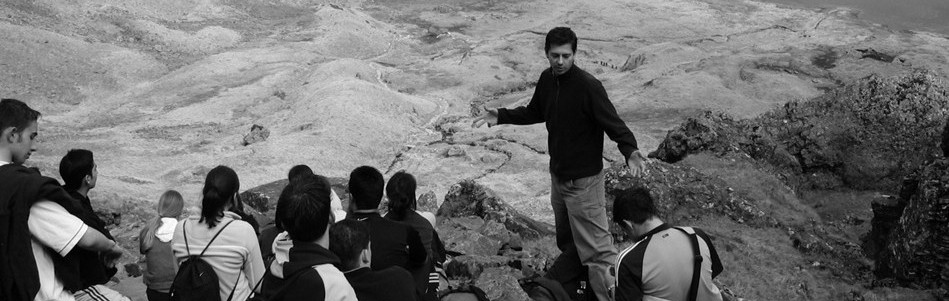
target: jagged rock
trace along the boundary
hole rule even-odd
[[[941,147],[943,152],[943,156],[949,158],[949,118],[947,118],[945,127],[943,131],[942,138],[942,142]]]
[[[910,199],[896,227],[891,234],[891,241],[886,250],[888,258],[888,265],[898,279],[916,286],[949,290],[949,158],[941,158],[922,168],[919,174],[919,183],[916,192]]]
[[[270,135],[270,131],[267,129],[260,125],[254,124],[251,129],[250,133],[244,136],[243,141],[243,146],[245,146],[259,142],[265,141]]]
[[[924,70],[909,75],[890,78],[871,76],[832,91],[813,100],[790,102],[779,108],[753,119],[737,121],[723,114],[707,112],[697,117],[692,118],[670,131],[657,150],[649,155],[667,162],[675,162],[692,153],[709,152],[718,155],[738,153],[774,166],[793,186],[829,189],[824,185],[840,185],[860,189],[897,189],[899,180],[915,167],[935,157],[940,126],[949,110],[949,91],[938,75]],[[829,174],[839,179],[829,179]]]
[[[888,267],[886,257],[882,254],[886,254],[885,249],[890,240],[890,235],[899,222],[907,203],[908,198],[884,198],[874,199],[871,204],[873,215],[871,222],[871,230],[864,239],[864,249],[868,256],[876,260],[875,273],[880,277],[888,277],[892,275],[892,271]],[[917,185],[916,181],[910,184]]]
[[[262,213],[269,213],[272,215],[280,194],[289,182],[286,178],[252,188],[240,193],[241,200],[247,205]],[[348,179],[332,177],[328,179],[332,188],[340,198],[345,209],[349,203],[348,184]]]
[[[430,212],[436,212],[438,208],[437,199],[436,195],[435,195],[434,191],[429,191],[418,197],[417,202],[417,209],[421,211]]]
[[[533,220],[519,213],[512,207],[504,202],[491,190],[471,180],[466,180],[451,187],[437,213],[438,217],[453,217],[476,216],[480,217],[487,221],[494,221],[502,224],[509,230],[526,239],[533,239],[554,233],[552,225]]]
[[[518,271],[508,267],[503,267],[499,268],[490,268],[485,270],[480,276],[475,283],[478,287],[483,289],[486,293],[488,298],[493,301],[520,301],[531,300],[524,290],[519,285],[518,279],[523,277]]]
[[[485,236],[473,230],[468,230],[461,227],[451,227],[441,226],[439,229],[441,239],[443,240],[446,250],[449,251],[467,255],[497,255],[502,246],[502,242],[496,239]],[[452,222],[448,221],[440,225],[446,225]]]
[[[645,187],[649,189],[664,220],[673,224],[688,224],[688,222],[711,213],[723,214],[740,223],[757,224],[767,224],[771,222],[765,215],[763,211],[757,208],[756,203],[745,196],[737,193],[726,184],[723,180],[706,175],[690,167],[662,162],[653,162],[647,165],[647,172],[641,177],[632,177],[623,163],[618,163],[605,171],[605,184],[608,197],[607,204],[607,210],[611,217],[613,196],[620,190],[632,187]],[[622,236],[621,231],[613,230],[614,235]]]
[[[516,250],[520,250],[522,247],[522,239],[519,235],[510,231],[504,227],[504,225],[494,221],[488,221],[478,230],[481,234],[499,241],[503,245],[501,246]]]
[[[457,279],[461,278],[470,279],[476,279],[485,270],[491,268],[508,266],[512,263],[512,259],[504,256],[492,255],[488,256],[482,255],[463,255],[455,257],[450,261],[446,262],[444,266],[446,276],[452,279]]]

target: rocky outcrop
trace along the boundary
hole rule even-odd
[[[737,121],[723,114],[708,112],[688,120],[668,133],[665,139],[651,156],[667,162],[676,162],[689,154],[707,152],[719,155],[730,153],[745,155],[775,167],[793,186],[826,189],[845,187],[861,189],[897,189],[900,180],[919,164],[933,159],[936,153],[942,123],[949,111],[949,91],[938,75],[923,70],[909,75],[891,78],[870,76],[809,101],[790,102],[779,108],[753,119]]]
[[[240,194],[241,200],[247,205],[262,213],[273,215],[279,195],[289,182],[287,179],[282,179],[246,190]],[[348,179],[342,178],[337,178],[333,177],[328,179],[334,192],[339,196],[345,209],[349,202],[348,186]]]
[[[519,213],[512,207],[501,200],[494,192],[472,180],[466,180],[451,187],[436,215],[440,218],[471,217],[478,217],[486,221],[493,221],[499,223],[512,232],[517,234],[526,239],[534,239],[553,234],[553,226],[533,220]]]
[[[916,191],[908,201],[897,226],[893,229],[883,258],[887,264],[886,268],[890,270],[897,279],[915,286],[943,289],[944,294],[949,288],[949,158],[941,158],[922,168],[919,174],[919,179]]]
[[[516,301],[531,300],[526,293],[519,285],[518,279],[521,278],[518,274],[516,270],[506,267],[490,268],[482,273],[475,283],[478,287],[483,289],[486,293],[489,299],[495,301]]]
[[[251,132],[244,136],[243,140],[242,145],[245,146],[256,143],[265,141],[270,135],[270,131],[262,126],[260,125],[254,124],[251,129]]]
[[[942,142],[941,147],[943,152],[943,156],[949,158],[949,118],[947,118],[945,127],[943,131],[942,138]]]

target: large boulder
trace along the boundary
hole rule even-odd
[[[707,152],[718,154],[738,153],[772,165],[794,186],[809,188],[833,189],[842,186],[860,189],[897,189],[900,179],[922,163],[933,159],[938,152],[938,143],[943,123],[949,111],[949,91],[939,76],[930,72],[920,71],[909,75],[890,78],[870,76],[811,100],[790,102],[781,107],[753,119],[737,121],[720,113],[708,112],[687,120],[680,126],[670,131],[657,150],[649,155],[667,162],[676,162],[689,154]]]
[[[269,214],[272,216],[279,196],[283,190],[290,182],[286,179],[281,179],[246,190],[240,194],[241,200],[247,205],[264,214]],[[348,179],[332,177],[328,179],[334,191],[340,198],[345,209],[349,202],[348,185]]]
[[[522,276],[518,276],[518,272],[508,267],[501,267],[499,268],[490,268],[484,271],[476,281],[475,284],[486,292],[488,299],[495,301],[519,301],[532,300],[520,286],[518,280]]]
[[[941,158],[922,168],[919,173],[918,187],[904,209],[898,224],[890,235],[891,240],[885,252],[888,267],[898,279],[916,286],[949,290],[949,158]]]
[[[438,218],[448,218],[477,216],[487,221],[493,221],[501,224],[510,231],[526,239],[534,239],[555,233],[552,226],[529,218],[518,212],[512,207],[503,201],[495,192],[472,180],[465,180],[451,187],[437,213]]]

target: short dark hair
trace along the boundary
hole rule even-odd
[[[303,175],[310,175],[314,174],[314,173],[311,168],[306,165],[297,165],[292,167],[289,171],[288,176],[288,180],[293,181],[297,178]]]
[[[385,183],[382,174],[375,168],[368,166],[361,166],[351,171],[348,187],[349,191],[352,196],[352,202],[358,210],[377,209],[382,199]]]
[[[370,237],[370,232],[369,228],[364,222],[351,219],[347,219],[333,225],[330,231],[329,248],[340,260],[343,269],[352,269],[358,267],[359,253],[369,247]]]
[[[37,121],[41,114],[37,111],[31,108],[23,102],[15,99],[0,99],[0,132],[12,127],[13,127],[20,131],[30,126],[31,123]]]
[[[92,171],[95,165],[93,153],[91,151],[83,149],[72,149],[62,158],[59,167],[59,171],[64,183],[63,187],[67,190],[71,191],[78,190],[82,185],[84,178],[92,173]]]
[[[630,221],[636,224],[641,224],[650,218],[658,216],[658,210],[648,189],[644,187],[626,188],[616,193],[613,208],[613,220],[618,223],[625,220]]]
[[[326,230],[330,221],[331,210],[330,205],[330,188],[328,182],[323,178],[316,175],[303,175],[297,180],[289,183],[282,192],[278,200],[277,218],[292,240],[309,242],[314,241],[322,237]]]
[[[416,193],[417,183],[414,177],[410,174],[404,171],[399,171],[390,178],[386,186],[386,195],[388,198],[388,211],[396,221],[402,221],[410,211],[416,209]]]
[[[567,44],[571,44],[571,47],[574,53],[576,53],[577,47],[578,39],[576,35],[570,28],[566,27],[556,27],[549,31],[546,36],[545,41],[545,53],[549,52],[551,48],[557,46]]]
[[[215,227],[219,221],[219,215],[225,206],[234,196],[240,190],[240,185],[238,176],[234,170],[226,166],[221,165],[214,168],[208,172],[202,192],[203,196],[202,202],[201,217],[199,221],[203,221],[211,228]]]

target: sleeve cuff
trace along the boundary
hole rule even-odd
[[[77,232],[73,236],[63,248],[57,251],[61,256],[65,257],[78,243],[88,230],[89,228],[87,225],[83,224]]]

